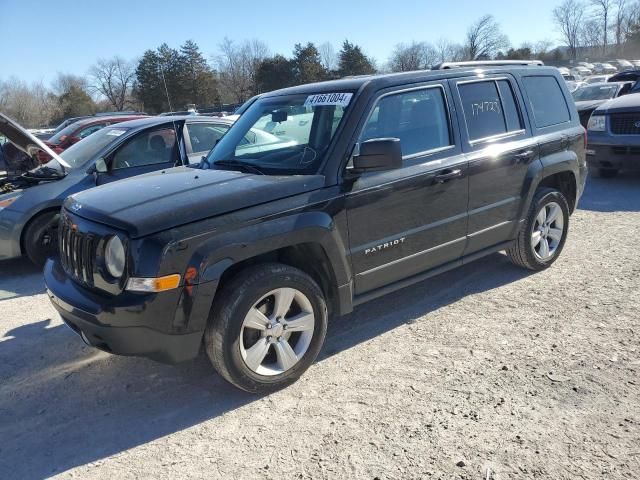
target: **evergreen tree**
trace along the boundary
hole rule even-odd
[[[258,67],[256,75],[256,80],[258,93],[262,93],[287,87],[294,85],[295,81],[292,62],[281,55],[275,55],[274,57],[263,60]]]
[[[215,74],[206,61],[195,42],[188,41],[178,50],[171,48],[165,43],[156,50],[149,50],[144,53],[136,69],[136,80],[135,95],[143,104],[145,111],[153,113],[182,110],[189,104],[200,106],[218,105],[220,101]]]
[[[193,103],[199,106],[208,106],[220,104],[220,98],[215,74],[206,61],[195,42],[188,40],[180,49],[181,59],[183,64],[184,92],[187,103]]]
[[[364,54],[359,46],[345,40],[338,55],[338,63],[339,61],[338,73],[340,77],[358,75],[365,75],[375,73],[375,68],[371,60]]]
[[[292,57],[293,75],[295,80],[295,84],[304,84],[321,81],[326,79],[327,73],[321,62],[320,55],[316,47],[312,42],[308,42],[305,46],[298,44],[294,45],[293,59]]]
[[[162,78],[160,74],[159,58],[156,52],[152,50],[146,50],[136,68],[136,84],[134,88],[134,94],[143,105],[144,110],[150,113],[159,113],[166,110],[167,103]]]

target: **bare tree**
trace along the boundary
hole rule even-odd
[[[91,90],[101,96],[105,97],[111,106],[117,111],[123,111],[130,101],[130,95],[135,79],[135,68],[133,64],[117,56],[110,59],[102,59],[89,69],[89,86]]]
[[[451,61],[460,61],[464,60],[465,56],[462,45],[457,44],[453,43],[445,38],[440,38],[436,43],[434,47],[437,55],[436,59],[437,63],[441,63]]]
[[[591,4],[592,4],[597,8],[596,16],[601,20],[602,24],[601,26],[603,35],[602,40],[603,38],[602,50],[603,54],[606,54],[608,45],[608,36],[609,22],[610,12],[614,3],[614,0],[590,0]]]
[[[501,49],[505,49],[509,47],[509,41],[507,36],[502,33],[499,25],[492,15],[485,15],[472,25],[468,29],[463,47],[465,51],[466,57],[470,60],[474,60],[486,58],[493,58]]]
[[[237,44],[232,40],[225,37],[224,41],[219,45],[220,53],[215,60],[218,67],[220,78],[220,83],[227,93],[235,102],[243,102],[256,92],[256,76],[259,65],[269,54],[268,46],[259,40],[246,41],[241,44]]]
[[[562,4],[556,7],[553,11],[553,19],[557,28],[561,34],[562,38],[569,50],[571,58],[575,60],[577,57],[577,50],[580,45],[582,23],[585,9],[585,5],[581,2],[577,0],[564,0]]]
[[[584,22],[580,29],[580,42],[583,47],[587,47],[590,51],[590,54],[596,54],[602,43],[603,34],[602,30],[603,26],[599,19],[593,18]]]
[[[78,75],[63,73],[58,73],[55,79],[52,83],[52,87],[55,94],[59,96],[63,95],[74,89],[85,91],[88,91],[88,83],[86,78]]]
[[[547,56],[553,44],[552,40],[541,40],[537,42],[532,46],[532,53],[534,57],[540,59]]]
[[[26,127],[31,128],[48,126],[51,119],[56,114],[57,104],[55,96],[40,82],[29,85],[15,77],[11,77],[6,81],[0,81],[0,110],[16,120],[17,122]]]
[[[419,70],[429,68],[438,61],[438,53],[434,47],[426,42],[413,42],[409,45],[401,43],[396,45],[389,60],[389,70],[396,72]]]
[[[619,52],[625,39],[628,28],[628,23],[629,13],[627,4],[625,0],[615,0],[616,9],[615,24],[614,23],[616,46],[616,50]]]
[[[338,57],[335,50],[333,46],[330,42],[326,42],[318,46],[318,51],[320,55],[320,62],[327,72],[337,70],[338,66]]]

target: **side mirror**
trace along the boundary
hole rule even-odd
[[[90,166],[88,170],[87,169],[87,174],[107,173],[108,172],[108,168],[104,159],[102,158],[98,158],[94,164]]]
[[[402,165],[401,141],[397,138],[383,138],[370,140],[360,143],[359,154],[353,158],[353,166],[352,171],[355,173],[363,173],[371,171],[382,171],[400,168]]]

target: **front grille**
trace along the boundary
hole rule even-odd
[[[61,262],[66,273],[73,279],[81,284],[94,287],[94,264],[97,242],[98,238],[89,233],[82,233],[77,230],[77,226],[70,221],[66,215],[62,215],[59,231],[59,243]]]
[[[631,113],[627,114],[615,114],[611,115],[611,130],[613,134],[628,135],[640,135],[640,113]]]

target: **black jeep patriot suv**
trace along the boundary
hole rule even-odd
[[[532,65],[477,64],[447,69],[360,77],[294,87],[262,95],[246,111],[197,168],[179,167],[102,186],[69,197],[63,207],[60,229],[60,255],[46,263],[45,274],[49,297],[67,324],[89,344],[115,354],[140,355],[171,363],[195,358],[202,344],[217,371],[235,386],[251,392],[267,392],[291,384],[312,364],[323,344],[329,314],[344,315],[358,304],[503,249],[516,264],[536,271],[549,267],[563,250],[571,215],[583,190],[586,176],[585,135],[566,85],[555,68]]]

